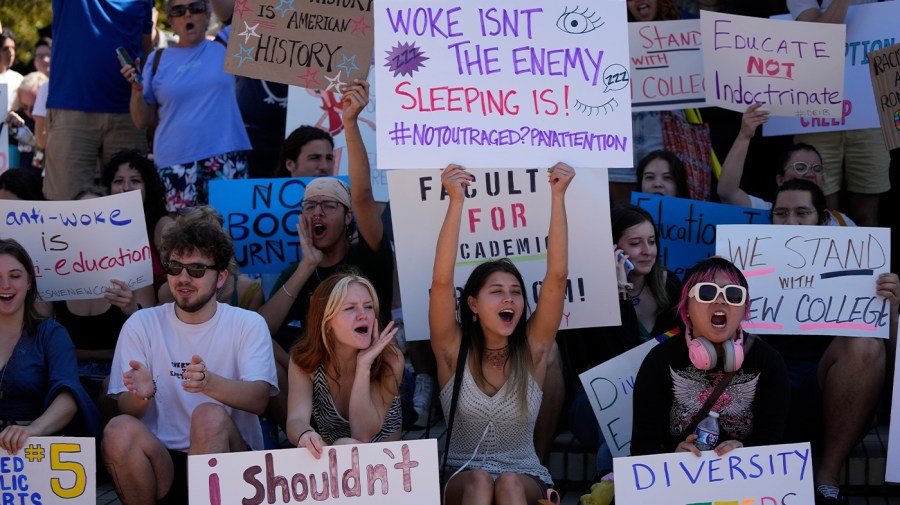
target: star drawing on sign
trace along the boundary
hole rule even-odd
[[[340,93],[342,88],[345,84],[344,82],[340,81],[341,71],[340,71],[332,78],[327,76],[325,77],[329,82],[328,86],[326,87],[325,91],[329,91],[333,88]]]
[[[356,63],[356,55],[349,57],[345,55],[341,55],[343,61],[339,64],[336,65],[336,67],[345,70],[349,77],[350,72],[354,70],[360,70]]]
[[[234,57],[239,59],[238,66],[240,66],[245,60],[255,61],[252,55],[253,47],[244,48],[243,44],[239,44],[239,52],[232,55]]]
[[[364,14],[359,20],[352,20],[354,27],[351,32],[352,33],[360,32],[362,36],[366,36],[366,30],[372,27],[366,23]]]
[[[239,33],[238,36],[245,36],[245,44],[247,44],[250,37],[260,38],[260,34],[256,33],[256,29],[259,27],[259,23],[255,24],[251,28],[246,21],[243,21],[245,27],[244,31]]]
[[[234,6],[234,12],[237,13],[243,20],[243,12],[252,12],[252,9],[248,8],[247,2],[250,0],[236,0]]]
[[[286,12],[295,11],[294,5],[294,0],[280,0],[279,5],[273,9],[280,12],[281,17],[283,17],[288,13]]]
[[[309,88],[313,85],[317,84],[318,80],[318,70],[314,71],[313,72],[311,68],[307,68],[306,74],[296,76],[300,79],[304,80],[304,87]]]

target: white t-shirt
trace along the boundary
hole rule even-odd
[[[9,68],[7,71],[0,73],[0,84],[7,84],[7,98],[8,98],[5,111],[7,112],[11,109],[13,101],[15,100],[17,91],[24,77],[19,73]],[[3,115],[5,119],[5,112]]]
[[[127,320],[120,334],[113,360],[108,395],[114,396],[127,391],[121,375],[130,369],[129,360],[136,360],[148,367],[157,385],[157,392],[141,421],[162,441],[168,449],[186,451],[190,445],[190,421],[193,410],[201,404],[211,402],[221,404],[202,393],[190,393],[183,390],[181,374],[195,353],[202,358],[210,371],[229,379],[247,381],[265,381],[271,385],[270,395],[277,394],[277,380],[270,334],[263,318],[257,313],[218,303],[216,313],[209,321],[199,324],[187,324],[177,319],[173,303],[138,311]],[[263,438],[258,418],[255,414],[225,406],[241,435],[253,450],[263,449]]]
[[[821,7],[818,0],[787,0],[787,6],[791,15],[795,20],[799,15],[799,14],[809,9],[816,8],[823,12],[829,7],[833,0],[821,0]],[[877,2],[879,0],[850,0],[849,5],[873,3]]]

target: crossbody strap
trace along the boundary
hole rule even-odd
[[[466,362],[469,345],[469,339],[463,336],[460,343],[460,347],[458,353],[454,382],[452,392],[450,408],[448,415],[447,427],[441,469],[446,471],[447,460],[457,405],[460,392],[463,373]]]
[[[728,386],[737,372],[727,372],[719,382],[699,411],[696,413],[687,429],[684,433],[689,434],[693,434],[699,424],[708,414],[717,400]],[[744,345],[744,353],[745,359],[749,352],[755,339],[754,335],[747,333]]]

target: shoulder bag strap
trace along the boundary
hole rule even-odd
[[[699,411],[695,415],[687,429],[684,433],[689,434],[693,433],[699,424],[708,414],[717,399],[719,398],[736,374],[736,372],[728,372],[720,381],[710,395]],[[744,356],[747,356],[755,339],[754,335],[747,333],[744,348]]]
[[[460,392],[463,373],[466,363],[469,344],[469,339],[464,336],[461,340],[457,360],[454,383],[452,392],[450,408],[448,415],[446,435],[441,467],[442,471],[446,470],[447,460],[457,405]]]

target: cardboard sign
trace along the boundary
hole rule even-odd
[[[700,23],[698,19],[628,23],[631,67],[632,110],[673,110],[691,107],[702,107],[706,104]]]
[[[900,45],[893,45],[882,50],[874,52],[868,54],[870,73],[874,90],[874,95],[877,113],[879,118],[887,149],[891,150],[900,147]]]
[[[884,228],[776,225],[724,225],[717,228],[716,253],[732,261],[744,274],[749,284],[750,318],[742,324],[745,329],[761,334],[799,334],[889,338],[890,306],[887,300],[876,295],[876,281],[879,274],[890,272],[890,229]]]
[[[224,68],[229,73],[315,89],[337,90],[354,79],[365,79],[371,64],[373,37],[372,0],[299,2],[295,0],[236,0]]]
[[[0,452],[0,504],[40,504],[63,503],[75,505],[96,505],[96,474],[95,439],[91,437],[29,437],[22,451],[15,455],[8,455],[4,450]]]
[[[5,172],[9,167],[9,127],[4,120],[0,124],[0,173]],[[2,104],[3,114],[3,118],[5,119],[8,113],[5,105],[9,103],[8,98],[8,84],[2,83],[0,86],[0,104]]]
[[[269,503],[304,503],[353,504],[362,502],[374,505],[384,505],[440,503],[438,472],[437,439],[424,439],[383,443],[331,446],[325,447],[321,458],[317,460],[304,448],[188,456],[189,500],[190,505],[220,505],[228,503],[258,504]]]
[[[701,24],[704,43],[703,54],[707,104],[741,112],[754,103],[766,104],[762,107],[773,115],[828,118],[840,118],[843,98],[843,55],[845,30],[843,25],[761,19],[701,10]]]
[[[704,451],[700,457],[688,452],[672,453],[614,459],[615,487],[616,504],[621,505],[668,505],[757,504],[761,505],[810,504],[814,503],[813,476],[813,463],[809,443],[792,444],[738,448],[719,458],[714,451]]]
[[[235,258],[242,273],[280,272],[286,267],[302,258],[301,248],[296,229],[306,185],[313,178],[279,178],[275,179],[256,179],[212,180],[209,186],[210,203],[224,218],[225,226],[234,240]],[[348,178],[343,176],[338,178],[349,184]]]
[[[13,238],[23,245],[34,263],[38,294],[45,301],[101,298],[111,285],[110,280],[116,279],[126,283],[132,290],[152,284],[151,252],[140,192],[132,191],[106,197],[76,201],[4,201],[0,229],[0,238]]]
[[[891,1],[850,5],[845,19],[846,33],[843,74],[844,78],[844,97],[842,113],[835,117],[805,118],[771,117],[763,126],[763,135],[767,136],[874,128],[879,126],[868,65],[867,53],[887,47],[895,43],[897,34],[896,19],[900,18],[900,3]],[[791,19],[789,14],[773,18]]]
[[[687,270],[698,262],[715,254],[716,226],[723,224],[770,224],[769,212],[765,210],[687,199],[668,197],[636,192],[632,192],[631,203],[648,211],[653,218],[659,232],[658,261],[682,279]]]
[[[633,166],[626,15],[624,3],[593,0],[576,5],[548,3],[542,0],[523,0],[492,5],[435,0],[424,3],[418,0],[384,0],[376,3],[376,75],[379,82],[377,121],[387,131],[377,137],[379,168],[443,168],[450,161],[472,168],[548,167],[563,158],[574,167]]]
[[[626,456],[630,454],[630,444],[632,431],[633,413],[632,393],[634,389],[635,378],[644,359],[653,347],[681,331],[676,328],[673,332],[668,332],[597,366],[579,375],[581,381],[598,422],[602,434],[614,457]]]

